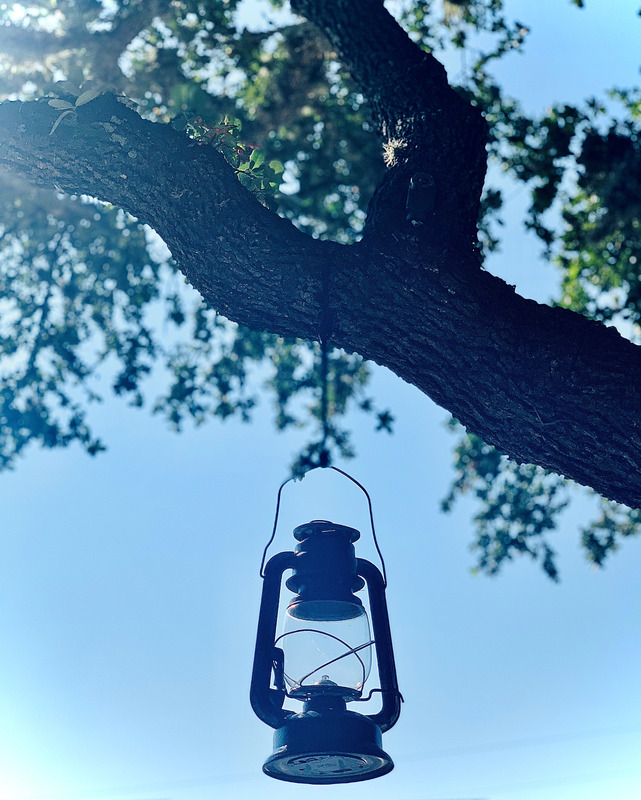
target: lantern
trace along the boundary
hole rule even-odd
[[[274,728],[274,751],[262,767],[265,774],[281,780],[313,784],[331,784],[365,780],[381,776],[393,769],[393,762],[381,745],[381,734],[392,727],[399,717],[401,699],[397,683],[386,602],[384,577],[375,565],[355,556],[354,542],[361,536],[356,529],[323,520],[315,520],[294,529],[295,550],[274,555],[260,572],[264,578],[251,687],[251,704],[259,719]],[[381,709],[375,714],[362,714],[346,707],[369,699],[375,692],[381,695]],[[381,687],[362,696],[374,655]],[[303,704],[297,711],[284,708],[286,697]],[[366,587],[371,624],[366,606],[358,593]],[[284,573],[291,573],[282,585]]]

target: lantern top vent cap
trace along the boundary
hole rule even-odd
[[[351,542],[357,541],[360,537],[360,533],[357,529],[344,525],[338,524],[325,520],[313,520],[308,523],[296,527],[293,532],[295,539],[301,542],[314,536],[323,535],[338,535],[343,536]]]

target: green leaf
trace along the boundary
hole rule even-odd
[[[78,107],[86,104],[90,102],[96,98],[102,93],[100,89],[96,88],[92,88],[85,91],[76,99],[75,106]]]
[[[70,102],[66,100],[58,99],[52,99],[47,102],[52,108],[60,110],[67,109],[73,109],[74,105]]]
[[[265,159],[264,151],[256,149],[252,151],[250,158],[250,163],[254,169],[260,167],[263,163]]]

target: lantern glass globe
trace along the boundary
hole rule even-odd
[[[281,636],[278,637],[278,644],[284,652],[284,673],[290,692],[296,696],[309,697],[319,693],[337,694],[348,700],[360,697],[371,668],[373,644],[368,617],[364,606],[342,601],[316,600],[292,604],[285,613]]]

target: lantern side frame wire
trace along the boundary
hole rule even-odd
[[[307,471],[303,477],[313,470],[318,469],[331,469],[346,478],[358,487],[364,494],[367,500],[370,524],[374,545],[381,564],[383,587],[387,589],[387,576],[385,562],[377,538],[375,527],[371,497],[365,487],[355,478],[345,471],[333,465],[314,467]],[[286,485],[298,479],[294,477],[290,477],[281,484],[278,491],[277,498],[274,521],[271,535],[263,551],[259,573],[261,578],[265,578],[265,568],[268,551],[274,541],[276,536],[283,490]]]
[[[403,698],[398,688],[398,684],[385,591],[385,578],[375,565],[365,559],[357,558],[357,574],[364,578],[367,585],[368,599],[371,615],[372,632],[375,645],[376,663],[382,698],[380,711],[366,716],[378,726],[383,733],[393,727],[399,718]]]
[[[283,573],[288,569],[293,569],[295,557],[294,552],[281,552],[273,556],[266,565],[262,590],[250,692],[250,702],[255,714],[266,724],[275,729],[281,727],[292,712],[284,710],[285,690],[271,688],[273,667],[275,662],[274,656],[277,649],[274,645]]]

